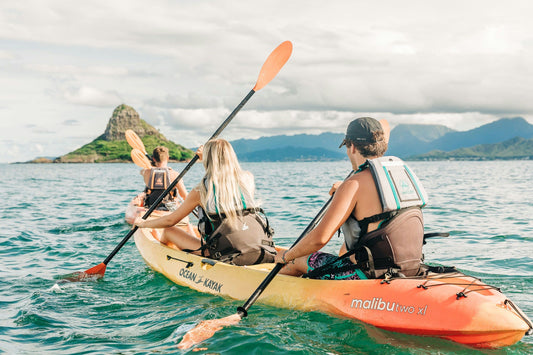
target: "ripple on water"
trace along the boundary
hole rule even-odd
[[[146,267],[133,242],[129,241],[109,263],[104,280],[56,284],[61,275],[87,269],[100,263],[115,247],[131,228],[124,221],[124,208],[140,188],[139,169],[132,164],[85,165],[53,165],[46,166],[24,165],[6,165],[0,183],[10,191],[20,192],[18,198],[5,200],[0,213],[3,231],[0,235],[1,278],[0,287],[0,350],[7,353],[94,354],[180,353],[176,347],[187,328],[200,320],[224,317],[234,313],[240,302],[197,292],[175,285],[164,277]],[[533,313],[533,249],[531,241],[533,206],[525,196],[531,183],[523,176],[533,176],[533,164],[521,161],[519,169],[510,162],[495,164],[488,162],[413,162],[411,166],[421,178],[430,196],[429,204],[424,213],[427,231],[452,232],[449,238],[431,238],[424,248],[426,260],[437,264],[452,265],[499,288],[531,317]],[[439,339],[409,336],[384,331],[353,321],[313,312],[298,312],[255,304],[248,317],[235,326],[223,329],[199,347],[208,348],[200,353],[364,354],[474,354],[479,352]],[[264,164],[244,163],[243,167],[255,173],[258,191],[279,245],[290,246],[329,197],[328,192],[333,181],[340,180],[348,173],[345,162],[328,163],[280,163]],[[533,354],[533,339],[526,337],[521,343],[493,353],[502,354]],[[194,166],[185,179],[186,186],[193,186],[202,176],[202,166]],[[326,248],[329,252],[337,252],[343,240],[335,236]],[[503,177],[497,175],[503,168],[508,173]],[[498,181],[502,190],[495,187],[492,181]],[[175,164],[179,171],[184,165]]]

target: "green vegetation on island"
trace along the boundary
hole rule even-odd
[[[68,162],[72,163],[79,162],[92,162],[96,163],[111,162],[130,162],[131,158],[130,153],[132,149],[129,145],[126,140],[114,141],[106,141],[102,136],[76,150],[61,157],[59,162]],[[168,140],[163,140],[155,136],[146,136],[141,138],[146,148],[147,152],[151,154],[154,148],[158,146],[166,146],[169,150],[170,161],[184,161],[189,160],[194,156],[194,152]]]
[[[409,160],[512,160],[533,160],[533,139],[527,139],[520,137],[516,137],[500,143],[492,144],[483,144],[465,148],[461,148],[450,152],[436,150],[424,154],[408,157]]]
[[[194,152],[184,147],[169,140],[156,129],[152,126],[140,118],[139,115],[132,107],[122,104],[115,108],[106,128],[105,133],[100,136],[91,142],[67,154],[55,159],[54,162],[61,163],[93,163],[116,162],[131,162],[131,148],[125,139],[125,131],[129,129],[133,130],[142,140],[148,153],[151,153],[156,146],[164,146],[168,148],[171,161],[185,161],[189,160],[194,156]]]

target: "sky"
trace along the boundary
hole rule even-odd
[[[284,134],[343,132],[351,119],[362,116],[387,119],[392,127],[405,123],[441,124],[457,130],[468,130],[504,117],[522,116],[533,124],[533,48],[532,1],[461,0],[361,1],[270,0],[266,1],[99,0],[81,1],[55,0],[26,0],[0,2],[0,163],[26,161],[39,156],[56,157],[76,149],[102,134],[115,107],[123,103],[133,107],[143,119],[157,128],[168,138],[187,147],[195,147],[204,143],[254,86],[261,67],[271,51],[285,40],[293,42],[293,54],[276,78],[255,94],[220,136],[229,140]]]

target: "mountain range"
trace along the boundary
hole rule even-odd
[[[516,137],[500,143],[475,145],[477,146],[465,148],[461,148],[448,152],[436,150],[423,154],[409,157],[412,160],[495,160],[518,159],[533,160],[533,139],[527,139],[520,137]]]
[[[456,131],[443,125],[399,124],[392,130],[387,155],[394,155],[407,160],[466,159],[533,159],[533,126],[521,117],[501,119],[467,131]],[[67,154],[57,158],[41,157],[29,162],[36,163],[71,163],[114,162],[131,161],[130,154],[131,149],[125,140],[124,133],[126,129],[132,129],[140,136],[148,151],[159,145],[168,146],[171,160],[178,161],[188,160],[194,156],[194,152],[165,138],[158,130],[142,120],[132,107],[120,104],[113,112],[104,133],[91,142]],[[231,142],[240,160],[245,161],[326,161],[347,159],[344,149],[339,149],[339,145],[344,137],[343,133],[326,132],[318,135],[301,134],[295,135],[281,135],[251,139],[239,139]]]
[[[442,125],[400,124],[392,130],[387,154],[397,156],[406,159],[444,159],[465,158],[467,151],[455,151],[466,148],[471,148],[469,152],[472,159],[533,159],[528,148],[533,138],[533,125],[521,117],[501,119],[467,131],[457,131]],[[231,142],[240,159],[244,161],[300,161],[338,160],[347,159],[344,150],[338,148],[345,134],[328,132],[317,135],[302,134],[289,136],[282,135],[252,139],[240,139]],[[517,137],[523,138],[523,140],[512,140]],[[425,155],[431,152],[433,155]]]

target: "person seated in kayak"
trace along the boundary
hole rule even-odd
[[[265,215],[254,199],[255,186],[254,177],[250,172],[242,170],[232,147],[228,141],[221,139],[213,139],[198,149],[197,154],[205,167],[205,174],[200,183],[190,191],[183,203],[179,206],[177,210],[161,218],[144,221],[140,217],[135,220],[134,224],[141,228],[165,228],[161,238],[162,243],[171,242],[181,249],[190,252],[237,265],[246,265],[273,262],[276,251],[272,240],[273,230],[269,225]],[[199,206],[199,221],[198,228],[201,235],[201,239],[173,226],[179,221],[187,216]]]
[[[397,157],[383,157],[388,145],[388,129],[384,129],[378,120],[368,117],[354,119],[348,126],[345,138],[339,148],[345,145],[347,155],[355,172],[343,182],[335,184],[329,194],[334,193],[330,206],[319,224],[293,248],[279,253],[275,258],[275,262],[285,264],[280,273],[297,276],[302,275],[312,278],[327,279],[361,279],[385,277],[387,273],[391,275],[413,276],[418,274],[422,262],[423,226],[422,216],[420,208],[426,203],[427,198],[419,181],[409,168]],[[340,228],[345,239],[339,253],[341,257],[320,251]],[[399,185],[400,190],[395,189],[395,184]]]
[[[144,193],[144,201],[138,201],[137,203],[148,208],[152,205],[179,174],[168,166],[169,154],[168,148],[162,146],[158,146],[153,151],[153,158],[155,166],[149,169],[142,169],[140,173],[143,177],[146,186]],[[177,198],[181,196],[181,200],[185,199],[187,195],[187,191],[183,182],[180,180],[177,185],[162,201],[156,209],[165,211],[174,210],[177,206]]]

